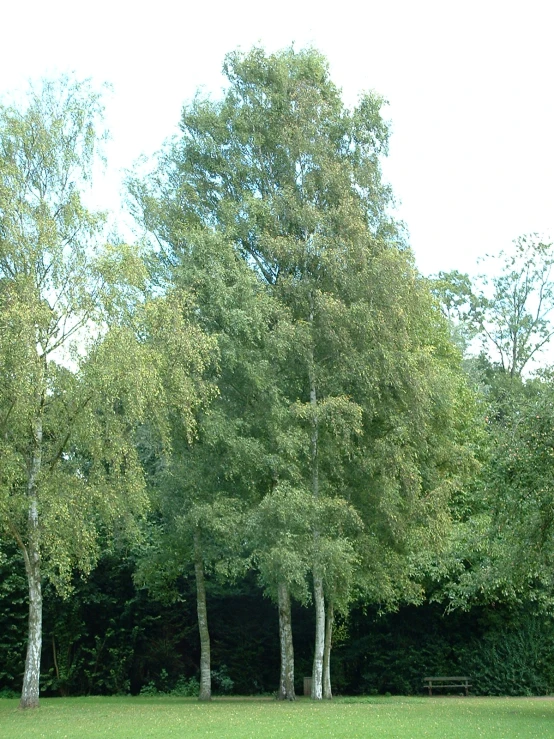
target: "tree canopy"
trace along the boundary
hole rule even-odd
[[[391,552],[405,561],[415,526],[422,532],[427,518],[446,524],[446,491],[458,473],[462,456],[465,391],[457,352],[450,346],[446,325],[414,267],[412,257],[390,212],[391,192],[381,179],[380,158],[387,152],[388,128],[381,114],[382,98],[367,93],[355,108],[348,111],[331,79],[325,59],[315,50],[286,50],[273,55],[256,48],[247,54],[229,53],[223,66],[230,85],[220,102],[199,96],[182,111],[181,134],[162,154],[157,170],[145,181],[131,180],[131,191],[146,227],[155,234],[162,254],[172,263],[191,261],[198,232],[217,234],[231,246],[235,257],[258,278],[254,288],[277,306],[270,333],[281,340],[272,362],[278,370],[268,394],[251,396],[265,411],[266,430],[257,427],[262,460],[270,460],[269,487],[258,489],[258,500],[270,494],[281,505],[306,495],[350,506],[366,527],[364,553]],[[303,572],[313,588],[317,622],[313,697],[322,698],[325,619],[325,587],[330,604],[347,601],[331,574],[330,552],[335,548],[337,562],[353,545],[334,523],[327,532],[309,515],[305,521],[313,539]],[[298,574],[280,585],[265,577],[274,594],[294,585]],[[290,497],[273,495],[280,483],[291,489]],[[279,547],[284,562],[287,556],[286,531]],[[258,543],[258,561],[267,563],[271,546],[264,555]],[[384,592],[376,583],[369,591]],[[352,563],[360,561],[352,549]]]

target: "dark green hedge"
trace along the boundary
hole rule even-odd
[[[485,695],[539,695],[554,692],[554,623],[530,607],[514,609],[499,605],[446,614],[442,606],[427,604],[380,616],[375,609],[355,608],[346,622],[337,622],[332,662],[334,694],[363,694],[380,693],[417,694],[423,692],[422,679],[425,675],[455,674],[472,676],[473,693]],[[186,579],[180,584],[181,600],[168,606],[153,599],[146,590],[137,590],[132,582],[133,562],[106,556],[87,581],[76,578],[74,593],[66,601],[45,587],[42,688],[44,695],[65,695],[138,693],[142,690],[168,692],[194,683],[200,669],[194,582]],[[279,654],[276,607],[260,593],[253,573],[235,588],[210,585],[208,598],[215,691],[242,694],[271,693],[277,689]],[[25,651],[27,607],[23,563],[16,551],[5,549],[0,565],[0,692],[20,691]],[[293,610],[297,691],[301,694],[303,677],[311,673],[313,638],[313,610],[296,605]]]

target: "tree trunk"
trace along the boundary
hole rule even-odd
[[[313,578],[314,584],[315,628],[314,660],[312,674],[312,685],[311,698],[317,700],[322,700],[322,681],[325,632],[325,607],[323,581],[318,572],[318,564],[314,562]],[[310,392],[310,404],[312,412],[312,430],[310,443],[311,449],[312,494],[315,498],[319,498],[319,475],[318,454],[319,432],[317,393],[313,352],[310,358],[309,374]],[[318,546],[319,532],[316,525],[314,529],[314,556],[318,558]],[[313,295],[310,295],[310,323],[313,324],[314,314]]]
[[[310,404],[312,412],[312,430],[310,444],[311,448],[310,452],[311,456],[312,474],[312,493],[316,499],[319,495],[319,478],[318,455],[319,428],[318,423],[317,393],[315,385],[315,380],[313,376],[313,372],[311,372],[310,381]]]
[[[281,661],[280,680],[278,694],[278,700],[295,700],[294,677],[294,655],[291,620],[291,604],[289,591],[287,585],[281,582],[278,587],[279,629]]]
[[[316,621],[315,628],[315,638],[314,657],[312,675],[312,690],[311,695],[312,699],[318,700],[322,700],[322,687],[323,661],[325,634],[325,604],[322,578],[314,573],[314,600]]]
[[[19,542],[23,553],[28,583],[29,603],[28,638],[22,693],[20,703],[20,708],[36,708],[39,704],[41,650],[42,644],[42,605],[41,572],[39,534],[37,478],[40,472],[42,459],[42,418],[38,417],[33,424],[33,449],[31,458],[27,485],[28,507],[27,542],[26,546]]]
[[[330,674],[330,662],[332,643],[332,634],[334,619],[334,611],[333,604],[328,599],[327,606],[324,652],[323,659],[323,699],[332,699],[332,692]]]
[[[42,638],[42,602],[40,560],[30,549],[26,563],[29,597],[28,639],[22,693],[20,703],[20,708],[34,708],[39,706],[40,667]]]
[[[211,700],[211,672],[210,639],[208,626],[204,570],[199,532],[195,532],[194,537],[195,567],[195,572],[197,592],[197,611],[201,650],[200,665],[200,683],[199,700]]]

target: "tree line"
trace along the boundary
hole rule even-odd
[[[392,193],[380,170],[390,139],[381,96],[368,92],[350,110],[343,104],[324,57],[313,49],[272,53],[256,48],[225,57],[226,91],[218,101],[199,94],[183,108],[179,135],[165,144],[148,173],[127,175],[127,205],[143,235],[132,245],[105,236],[106,215],[87,208],[85,195],[104,139],[101,98],[88,83],[62,78],[30,93],[26,107],[0,106],[0,531],[21,552],[27,582],[28,634],[21,707],[38,706],[41,663],[43,588],[74,599],[75,573],[91,574],[101,556],[133,554],[135,584],[168,601],[179,599],[178,581],[193,575],[200,645],[199,698],[211,698],[213,676],[207,586],[233,587],[252,578],[277,608],[280,661],[277,694],[283,700],[296,698],[292,615],[297,604],[314,608],[312,691],[313,699],[332,698],[331,655],[334,625],[362,604],[385,611],[431,598],[457,606],[531,599],[550,607],[550,436],[551,376],[546,369],[528,378],[524,371],[550,340],[551,246],[532,238],[520,240],[493,284],[480,287],[458,272],[426,279],[418,273],[402,227],[394,218]],[[467,355],[479,336],[485,341],[481,354]]]

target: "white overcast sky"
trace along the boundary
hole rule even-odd
[[[25,88],[27,80],[74,70],[78,76],[113,84],[114,92],[107,100],[107,122],[113,136],[108,151],[110,182],[97,197],[116,211],[120,173],[141,154],[151,155],[175,129],[182,104],[201,86],[216,97],[225,83],[220,72],[224,53],[261,44],[271,51],[291,45],[316,47],[328,57],[333,80],[342,88],[346,103],[353,104],[362,90],[374,89],[390,101],[385,113],[392,125],[390,155],[383,168],[400,203],[398,214],[407,224],[419,268],[424,274],[453,269],[476,273],[478,256],[508,248],[512,240],[522,233],[554,234],[554,136],[553,53],[554,3],[545,1],[447,0],[381,0],[377,2],[294,0],[266,3],[247,0],[190,2],[107,0],[84,2],[77,0],[4,0],[1,7],[0,94]]]

